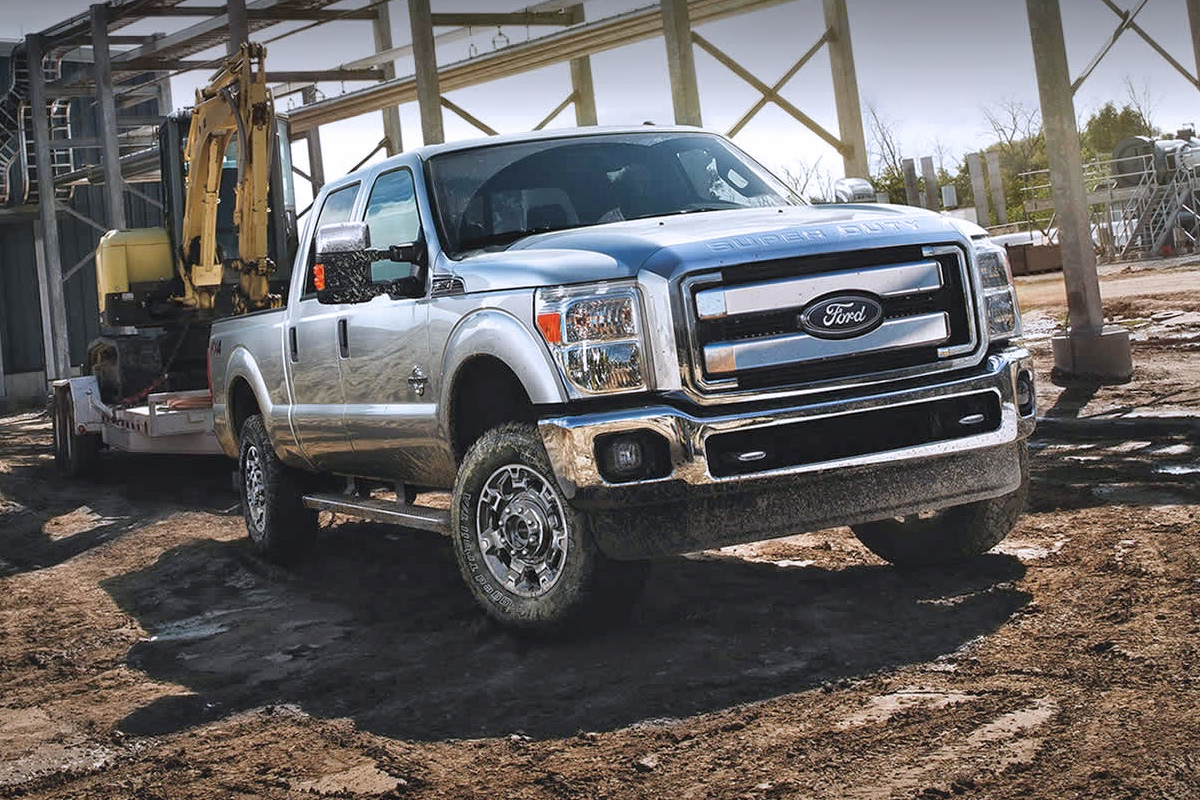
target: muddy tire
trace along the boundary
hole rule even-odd
[[[87,433],[81,434],[75,431],[73,400],[70,390],[56,391],[52,398],[50,407],[55,461],[56,468],[63,474],[69,477],[82,477],[92,474],[96,467],[102,445],[102,440],[99,434]]]
[[[935,512],[856,525],[852,529],[860,541],[875,554],[897,566],[914,567],[955,563],[981,555],[1000,543],[1015,525],[1026,505],[1029,479],[1027,449],[1023,443],[1019,451],[1022,480],[1019,490],[1000,497],[952,507]]]
[[[614,562],[599,551],[590,532],[586,516],[571,507],[558,486],[539,435],[531,424],[507,423],[487,431],[466,453],[456,481],[451,512],[453,544],[461,573],[474,598],[493,619],[508,627],[533,634],[561,633],[572,627],[589,627],[624,619],[638,594],[650,566],[643,562]]]
[[[238,480],[243,514],[251,543],[259,554],[277,563],[293,563],[303,558],[311,549],[318,532],[317,511],[305,507],[302,502],[303,482],[301,474],[285,466],[278,458],[270,442],[261,416],[256,414],[247,418],[241,429]]]

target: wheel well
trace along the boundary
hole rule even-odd
[[[480,356],[467,361],[454,378],[450,412],[450,426],[456,461],[460,462],[473,443],[488,430],[504,422],[533,422],[536,418],[533,406],[520,380],[510,368],[500,360],[487,356]]]
[[[229,415],[235,436],[240,437],[243,424],[247,418],[260,411],[256,398],[248,382],[243,379],[237,379],[232,386],[229,397]]]

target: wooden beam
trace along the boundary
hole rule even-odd
[[[472,114],[443,96],[440,99],[440,104],[451,111],[470,124],[489,136],[494,136],[499,135],[497,131]]]
[[[514,26],[566,26],[572,24],[568,14],[561,12],[514,12],[510,13],[449,13],[431,14],[433,27],[485,27],[509,25]]]
[[[774,95],[778,95],[781,90],[808,62],[825,45],[831,40],[832,31],[827,29],[818,40],[771,88]],[[728,132],[728,136],[733,137],[744,128],[746,124],[771,101],[771,97],[763,95],[735,124]]]
[[[693,33],[692,38],[698,45],[721,63],[772,101],[790,115],[844,155],[847,149],[840,140],[809,116],[779,94],[727,55],[697,33]]]
[[[660,0],[664,41],[666,48],[675,124],[702,126],[702,114],[694,56],[690,14],[687,0]]]
[[[369,20],[374,18],[374,12],[371,8],[343,10],[285,8],[247,8],[246,17],[248,21],[310,21],[323,22],[347,19],[354,20]],[[136,16],[142,18],[160,17],[167,18],[215,17],[227,14],[227,6],[173,6],[169,7],[154,7],[138,11]]]
[[[423,145],[439,144],[445,141],[442,112],[440,81],[440,71],[437,63],[436,50],[431,19],[430,0],[408,0],[412,43],[415,66],[416,95],[419,103],[423,140]]]
[[[264,78],[269,82],[309,82],[332,81],[377,81],[382,79],[384,74],[382,70],[376,69],[357,69],[353,70],[335,69],[328,70],[267,71]]]

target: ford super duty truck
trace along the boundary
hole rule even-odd
[[[954,221],[921,209],[868,205],[807,205],[726,139],[697,129],[644,127],[531,134],[421,148],[331,182],[316,197],[299,249],[285,308],[215,322],[209,348],[215,434],[226,454],[237,458],[245,521],[255,547],[280,560],[300,556],[315,538],[320,509],[451,534],[464,582],[489,615],[519,629],[555,628],[629,604],[644,577],[647,559],[847,524],[878,555],[898,565],[945,562],[984,553],[1008,534],[1023,506],[1028,479],[1026,443],[1035,421],[1033,371],[1003,250]],[[451,490],[450,510],[413,504],[418,493]]]

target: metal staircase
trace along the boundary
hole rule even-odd
[[[1152,168],[1146,170],[1134,196],[1125,206],[1123,217],[1135,221],[1120,254],[1120,258],[1161,254],[1170,243],[1175,230],[1180,229],[1191,241],[1196,242],[1195,181],[1192,168],[1180,157],[1174,170],[1164,179],[1160,179]]]
[[[37,203],[39,199],[37,183],[36,151],[34,142],[32,109],[29,103],[30,72],[26,50],[22,42],[12,51],[10,61],[12,74],[8,90],[0,99],[0,206],[22,203]],[[71,138],[70,100],[57,99],[47,104],[51,140]],[[73,152],[69,147],[51,149],[52,171],[56,176],[74,170]],[[62,54],[48,54],[41,66],[46,82],[58,81],[62,74]],[[55,195],[64,200],[71,195],[71,187],[59,187]]]

